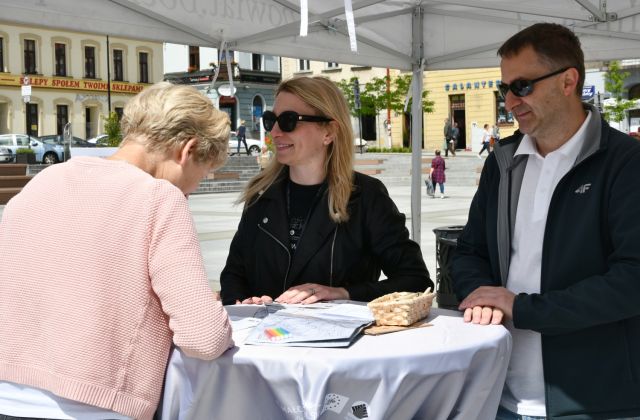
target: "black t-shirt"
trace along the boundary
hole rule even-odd
[[[318,203],[320,188],[323,184],[311,185],[302,185],[289,181],[287,192],[287,200],[289,216],[289,227],[290,249],[294,254],[306,224],[313,207]]]

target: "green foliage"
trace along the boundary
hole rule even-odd
[[[406,147],[397,147],[387,148],[369,147],[367,151],[369,153],[411,153],[411,149]]]
[[[29,148],[19,148],[17,149],[16,150],[16,154],[35,154],[35,152],[33,149]]]
[[[622,71],[618,61],[611,61],[609,65],[608,69],[605,75],[605,90],[608,91],[615,100],[614,105],[604,105],[603,114],[604,118],[610,122],[619,122],[626,118],[626,110],[635,107],[635,102],[623,98],[625,91],[624,86],[624,82],[630,73]]]
[[[360,93],[361,110],[356,110],[353,89],[354,82],[356,78],[355,76],[348,80],[343,79],[337,83],[347,100],[350,109],[353,116],[357,117],[361,115],[375,116],[381,111],[390,109],[398,113],[404,113],[404,102],[411,83],[411,74],[407,74],[390,79],[389,91],[387,91],[387,76],[380,78],[376,77],[369,82],[365,83]],[[433,111],[434,102],[428,99],[428,91],[422,91],[422,100],[423,112],[429,113]],[[410,112],[410,104],[408,110]]]
[[[115,147],[119,146],[122,140],[122,136],[121,132],[120,123],[116,112],[111,112],[108,117],[104,118],[104,131],[108,138],[106,144],[111,147]]]

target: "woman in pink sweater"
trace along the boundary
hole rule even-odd
[[[172,342],[190,356],[208,360],[216,358],[232,345],[230,324],[225,310],[210,290],[186,196],[196,189],[202,177],[225,160],[229,133],[229,117],[214,108],[209,100],[191,87],[160,83],[144,90],[127,104],[122,122],[124,139],[119,150],[108,159],[81,157],[45,169],[27,184],[23,191],[6,205],[0,225],[0,304],[0,414],[29,418],[151,419],[158,403]],[[46,219],[46,236],[41,230]]]

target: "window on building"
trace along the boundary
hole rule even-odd
[[[64,128],[68,121],[68,105],[57,105],[56,108],[57,112],[56,119],[56,125],[57,129],[56,134],[61,135],[64,133]]]
[[[262,70],[262,55],[258,54],[252,54],[252,70]]]
[[[221,57],[220,62],[226,62],[228,57],[230,62],[234,62],[234,51],[230,50],[228,51],[223,51]]]
[[[38,136],[38,105],[35,103],[26,103],[27,113],[27,134],[34,137]],[[28,146],[28,140],[26,145]]]
[[[301,71],[309,71],[310,69],[310,60],[308,60],[300,59],[298,65],[298,70]]]
[[[67,76],[66,67],[66,45],[62,43],[55,43],[55,76]]]
[[[189,46],[189,71],[195,71],[199,70],[200,66],[200,51],[198,46]]]
[[[96,78],[96,68],[95,51],[95,47],[91,46],[85,46],[84,50],[85,58],[84,56],[85,66],[85,78],[89,78],[92,79]]]
[[[263,69],[264,71],[275,72],[280,73],[280,61],[279,57],[271,55],[263,55],[263,63],[264,61]]]
[[[114,110],[118,118],[118,121],[121,121],[123,116],[123,107],[115,107],[115,109]]]
[[[24,39],[24,74],[36,74],[36,40]]]
[[[142,83],[149,83],[149,78],[148,57],[148,53],[144,52],[140,52],[139,55],[139,71],[140,73],[139,78],[139,82]]]
[[[369,140],[377,140],[376,123],[376,115],[361,115],[361,121],[362,139]]]
[[[514,120],[513,116],[511,112],[507,112],[505,105],[505,101],[497,91],[494,92],[495,97],[496,109],[496,119],[498,124],[513,124]]]
[[[124,70],[123,55],[123,51],[118,49],[113,49],[113,81],[124,81]]]
[[[4,72],[4,40],[1,36],[0,39],[0,72]]]
[[[636,84],[629,88],[628,95],[628,99],[630,99],[631,100],[640,98],[640,84]]]
[[[337,68],[339,67],[338,63],[334,62],[327,62],[327,68],[331,69],[332,68]]]

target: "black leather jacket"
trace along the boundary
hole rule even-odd
[[[355,187],[349,202],[349,220],[345,223],[336,224],[329,217],[327,192],[322,196],[310,216],[294,255],[290,253],[288,233],[289,227],[285,196],[288,179],[286,175],[276,182],[253,204],[246,207],[231,245],[226,265],[221,274],[221,293],[224,304],[232,304],[247,297],[267,295],[275,298],[291,286],[310,282],[347,289],[352,300],[367,301],[393,291],[423,291],[433,286],[418,244],[411,240],[405,225],[405,216],[400,213],[380,180],[355,172],[354,179]],[[382,270],[389,279],[378,281]]]

